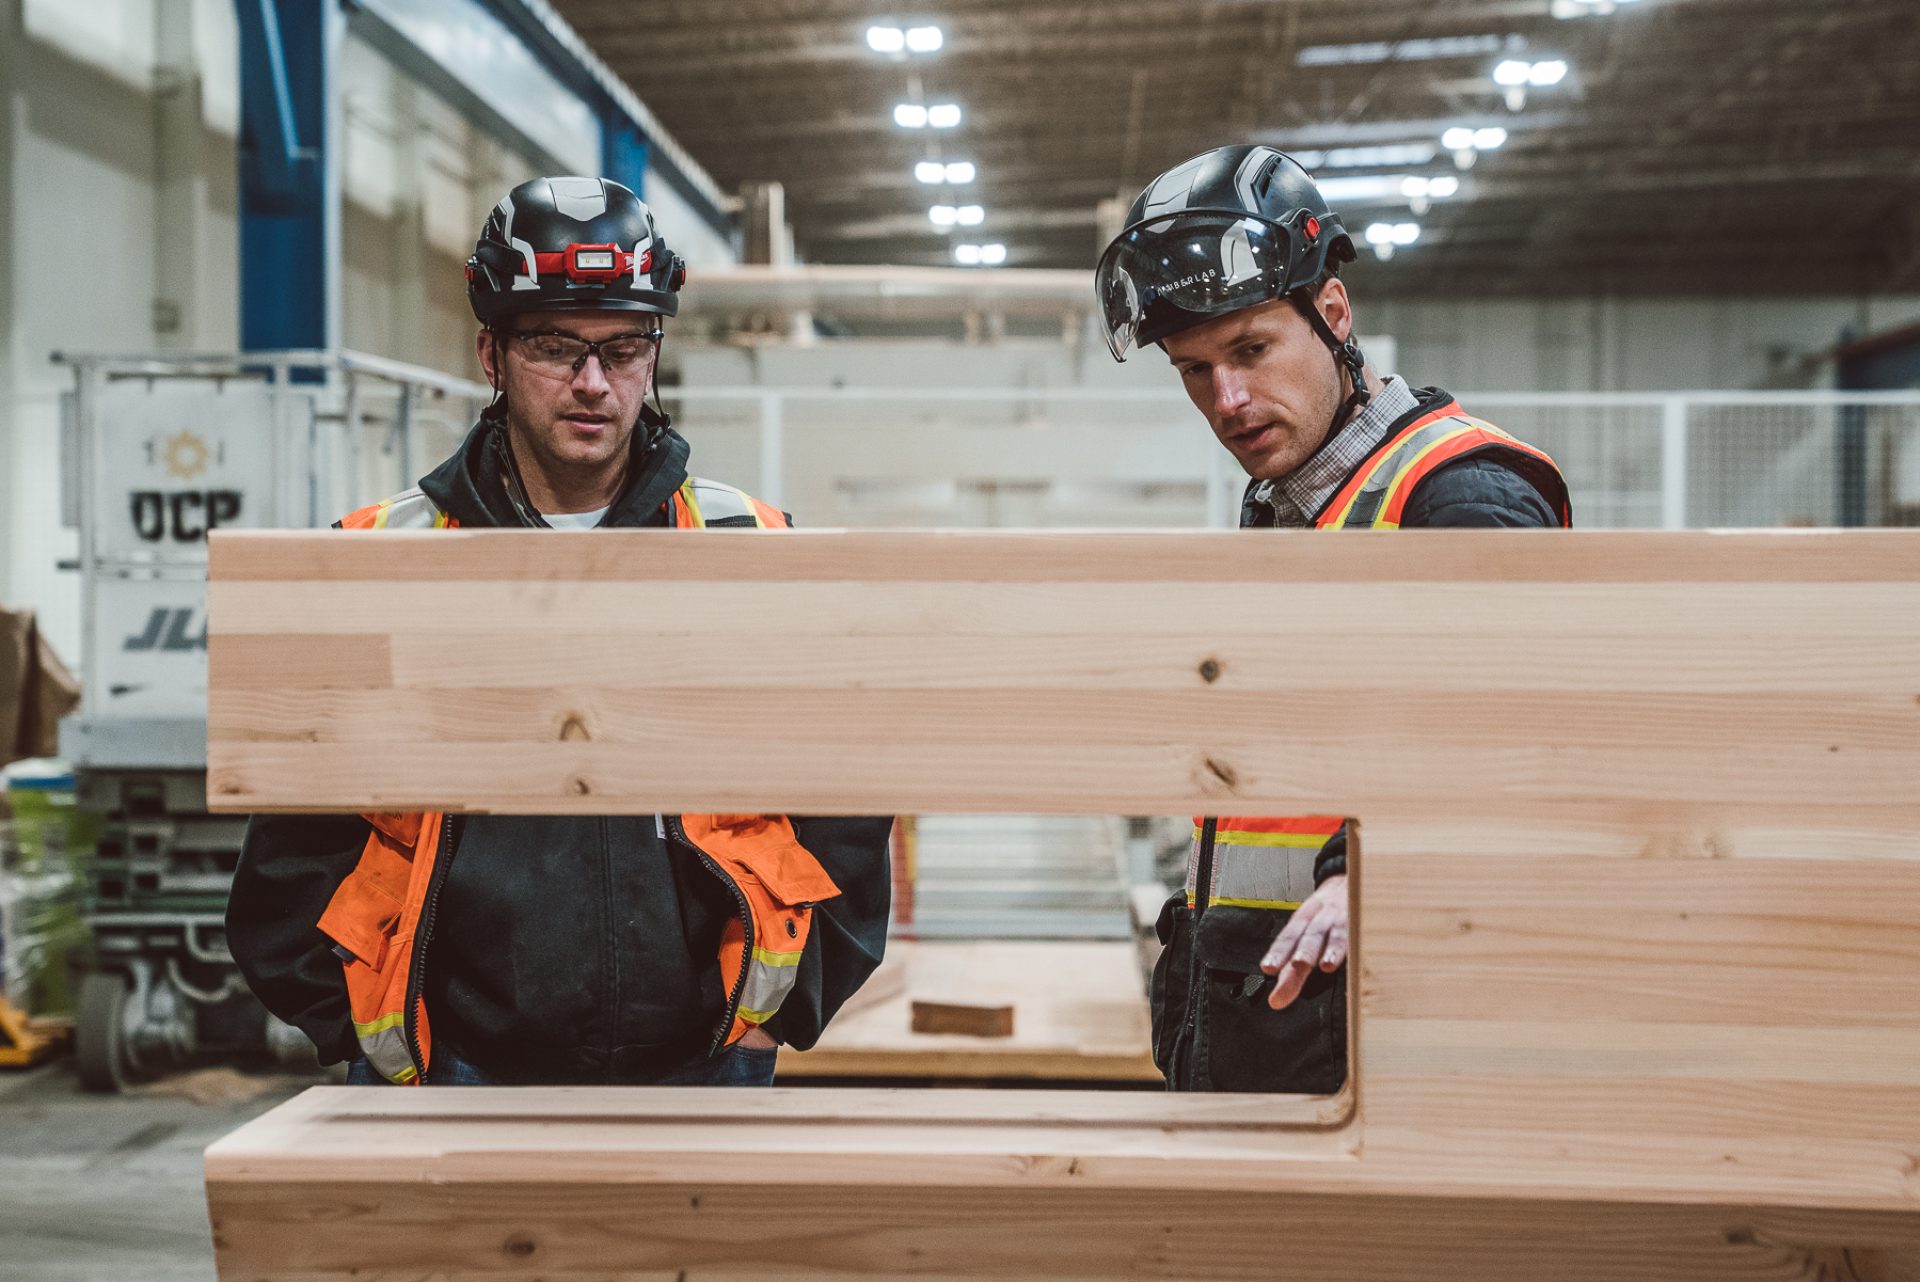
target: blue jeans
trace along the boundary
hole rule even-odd
[[[771,1086],[774,1080],[778,1047],[750,1048],[737,1045],[715,1057],[700,1057],[664,1075],[652,1084],[682,1086]],[[498,1084],[473,1065],[441,1050],[433,1054],[429,1077],[430,1084],[437,1086],[484,1086]],[[388,1085],[363,1056],[348,1062],[347,1085]]]

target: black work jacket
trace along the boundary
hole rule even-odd
[[[427,949],[423,995],[432,1014],[435,1045],[506,1083],[645,1083],[707,1052],[729,993],[716,959],[720,930],[735,908],[724,886],[650,816],[471,816],[455,816],[445,878]],[[251,819],[227,910],[228,943],[241,972],[268,1010],[312,1038],[324,1064],[359,1055],[339,959],[316,923],[364,848],[371,825],[358,815],[261,815]],[[764,1027],[779,1041],[804,1049],[813,1045],[836,1010],[878,966],[889,918],[891,818],[792,818],[796,834],[843,892],[817,907],[795,987]],[[484,415],[459,450],[420,482],[423,493],[465,528],[545,525],[525,498],[498,409]],[[668,499],[687,478],[688,443],[648,410],[636,431],[630,474],[600,528],[666,525]]]

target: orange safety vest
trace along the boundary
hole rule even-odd
[[[374,1069],[396,1085],[423,1081],[430,1062],[431,1032],[424,1001],[422,956],[437,896],[436,863],[451,831],[451,817],[443,813],[365,814],[373,828],[354,871],[341,883],[317,924],[342,956],[352,1018],[361,1049]],[[731,892],[738,912],[724,925],[719,948],[720,973],[734,977],[711,1050],[733,1043],[774,1014],[795,985],[815,905],[842,893],[815,857],[802,845],[785,815],[660,815],[660,830],[690,847]],[[782,512],[732,487],[691,477],[669,500],[674,529],[695,529],[721,522],[765,528],[787,528]],[[344,529],[456,528],[459,524],[417,489],[354,512],[340,523]]]
[[[1206,885],[1205,903],[1286,911],[1296,909],[1314,890],[1313,870],[1320,852],[1345,822],[1336,816],[1196,818],[1189,855],[1186,888],[1188,907],[1201,906],[1200,886]],[[1398,529],[1408,500],[1421,481],[1437,469],[1473,453],[1497,448],[1527,454],[1559,472],[1549,455],[1464,412],[1457,401],[1450,401],[1417,417],[1382,441],[1326,504],[1315,519],[1315,529]],[[1562,528],[1571,525],[1570,505],[1563,490],[1559,503]]]

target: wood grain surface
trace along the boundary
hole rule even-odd
[[[1685,1280],[1915,1282],[1920,1246],[1920,532],[1357,536],[1131,535],[307,536],[214,535],[212,793],[232,808],[696,809],[725,799],[755,808],[1145,813],[1296,811],[1355,814],[1354,1083],[1338,1100],[1026,1091],[316,1090],[210,1149],[207,1180],[223,1280],[238,1281],[880,1278]]]
[[[217,533],[211,544],[210,804],[230,811],[441,808],[514,813],[697,811],[1067,813],[1316,812],[1368,817],[1641,820],[1649,808],[1701,824],[1823,818],[1920,827],[1920,658],[1920,568],[1909,532],[1643,535],[1424,532],[1420,539],[1243,538],[1209,533],[1087,535],[716,531],[694,540],[672,531]]]

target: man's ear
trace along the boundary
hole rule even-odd
[[[476,353],[488,382],[496,393],[502,389],[503,373],[500,367],[501,348],[496,335],[490,328],[483,328],[476,334]]]
[[[1335,276],[1323,286],[1315,301],[1336,340],[1344,343],[1351,334],[1353,323],[1351,301],[1343,282]]]

